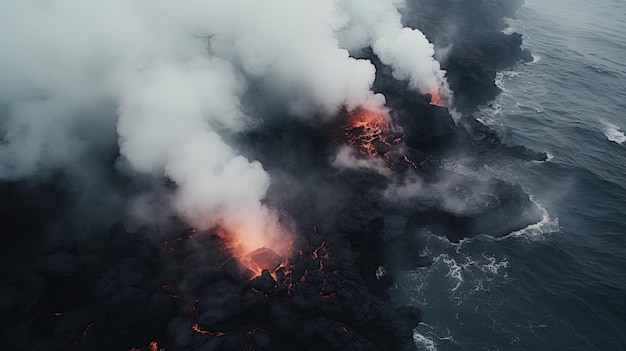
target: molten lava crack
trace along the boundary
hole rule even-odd
[[[348,145],[364,160],[382,160],[387,170],[391,170],[396,171],[404,169],[408,166],[418,170],[417,164],[403,151],[403,142],[404,134],[393,124],[387,110],[376,110],[360,107],[346,114],[345,120],[340,127],[342,134],[339,141]],[[376,169],[374,161],[371,168]],[[436,100],[443,104],[443,101]]]

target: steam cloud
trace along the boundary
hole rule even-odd
[[[395,78],[409,80],[410,86],[424,93],[437,92],[446,99],[452,99],[444,75],[433,55],[433,47],[420,31],[401,26],[400,1],[326,0],[311,1],[277,0],[191,0],[179,2],[163,0],[112,0],[101,2],[74,0],[7,0],[0,3],[0,40],[4,48],[0,60],[0,130],[0,180],[44,179],[61,171],[75,178],[79,193],[100,194],[112,186],[99,174],[108,150],[119,150],[118,168],[136,177],[166,177],[176,185],[170,206],[178,216],[196,228],[205,229],[218,224],[236,235],[235,239],[249,251],[261,246],[274,247],[287,233],[276,212],[263,203],[271,179],[260,163],[240,155],[230,137],[251,127],[259,116],[249,110],[243,97],[252,86],[277,97],[295,115],[305,119],[312,115],[330,118],[342,108],[352,109],[361,106],[383,107],[385,98],[371,90],[376,70],[369,61],[351,57],[349,51],[370,46],[383,63],[392,67]]]

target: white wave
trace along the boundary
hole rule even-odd
[[[554,155],[547,151],[543,151],[545,152],[547,157],[546,160],[541,161],[535,160],[529,161],[532,163],[548,163],[553,161],[554,157]]]
[[[515,109],[520,112],[528,112],[543,113],[544,111],[543,107],[537,103],[533,101],[528,101],[525,103],[516,102],[514,106]]]
[[[532,240],[537,240],[542,238],[546,234],[558,232],[560,229],[558,217],[552,218],[545,207],[536,201],[532,195],[530,195],[531,201],[537,205],[542,215],[542,219],[538,223],[532,224],[520,230],[512,232],[509,234],[496,240],[505,240],[512,237],[523,237]]]
[[[483,256],[488,262],[488,263],[481,265],[478,266],[482,271],[486,273],[490,273],[494,275],[498,275],[499,274],[501,269],[504,269],[509,267],[509,263],[507,259],[506,258],[500,261],[497,260],[495,256],[490,257],[483,254]]]
[[[546,152],[547,156],[547,158],[545,162],[550,162],[554,159],[554,155],[549,152]]]
[[[413,339],[416,346],[422,349],[424,349],[430,351],[436,351],[437,349],[436,344],[434,340],[422,334],[420,334],[417,330],[413,330]]]
[[[621,131],[619,127],[611,123],[607,122],[602,122],[603,124],[603,131],[608,140],[616,143],[621,145],[622,144],[626,141],[626,137],[625,132]]]
[[[504,83],[505,83],[504,79],[505,77],[503,71],[500,71],[496,73],[496,76],[494,82],[497,87],[503,91],[507,91],[506,90],[504,87]]]
[[[529,62],[532,64],[540,62],[542,59],[542,57],[533,53],[533,61]]]
[[[445,332],[442,330],[437,330],[437,328],[426,323],[420,323],[418,327],[413,330],[413,339],[416,346],[421,350],[437,350],[437,345],[447,345],[451,344],[459,345],[452,335],[451,331],[447,326]],[[443,335],[439,335],[439,333],[443,333]]]
[[[446,276],[451,278],[451,279],[455,284],[451,291],[453,292],[457,291],[460,286],[464,282],[462,270],[471,264],[475,263],[474,261],[470,261],[462,264],[458,264],[454,258],[450,257],[446,254],[441,256],[443,261],[449,268],[449,270]]]
[[[494,82],[498,88],[499,88],[504,92],[508,91],[505,87],[506,80],[507,81],[520,75],[520,72],[515,70],[503,70],[505,71],[500,71],[496,73],[496,76]]]
[[[460,248],[462,244],[456,244],[456,253],[452,254],[444,253],[433,258],[435,269],[443,269],[443,270],[451,285],[450,290],[452,296],[459,304],[464,299],[472,292],[479,291],[488,291],[494,281],[494,278],[503,279],[509,278],[506,270],[509,266],[508,258],[504,257],[491,256],[483,253],[478,256],[462,252]]]
[[[475,116],[477,120],[485,125],[490,126],[499,126],[498,119],[502,114],[502,104],[497,100],[485,105],[479,107],[476,116]]]

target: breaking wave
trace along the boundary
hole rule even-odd
[[[603,124],[603,132],[609,141],[611,141],[621,145],[625,142],[626,142],[626,136],[624,132],[617,126],[611,123],[607,122],[602,122]]]
[[[416,345],[416,346],[428,351],[436,351],[437,349],[435,341],[427,336],[419,333],[416,328],[413,333],[413,339]]]
[[[542,219],[538,222],[530,225],[520,230],[512,232],[509,234],[501,238],[497,238],[496,240],[506,240],[507,238],[520,237],[530,240],[538,240],[542,239],[544,235],[560,231],[559,221],[558,217],[551,216],[545,207],[536,201],[532,195],[530,197],[532,202],[538,207],[542,215]]]

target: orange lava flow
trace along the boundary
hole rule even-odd
[[[347,143],[358,151],[362,156],[377,157],[384,153],[379,150],[385,146],[390,147],[401,140],[395,137],[391,129],[391,120],[385,111],[378,111],[361,107],[347,113],[346,120],[341,126]]]
[[[360,107],[345,114],[344,120],[340,127],[343,134],[340,138],[341,142],[345,143],[352,148],[361,159],[375,159],[371,165],[373,169],[381,170],[380,165],[387,170],[395,170],[402,169],[407,164],[417,171],[418,165],[403,151],[404,147],[403,142],[404,135],[400,128],[394,125],[390,116],[386,109],[371,109],[364,107]],[[445,105],[445,101],[438,95],[434,95],[433,101],[439,104]]]
[[[219,228],[215,232],[224,240],[226,247],[240,263],[253,273],[250,279],[261,275],[263,270],[267,269],[272,275],[281,267],[287,267],[287,263],[293,243],[292,234],[288,234],[280,243],[272,242],[266,243],[271,245],[262,245],[255,249],[251,249],[249,246],[245,246],[235,240],[236,236],[231,235],[223,229]]]
[[[431,99],[430,104],[433,105],[441,107],[447,107],[447,104],[445,100],[442,96],[439,91],[433,91],[428,93],[431,95]]]

